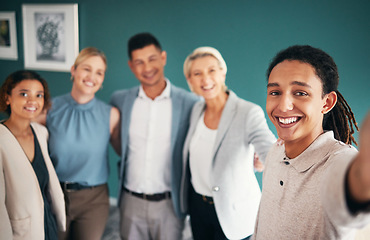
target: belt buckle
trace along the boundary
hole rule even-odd
[[[206,196],[204,195],[202,195],[202,197],[203,201],[211,205],[215,203],[211,200],[208,200]]]
[[[63,184],[63,187],[66,192],[71,192],[76,191],[72,189],[68,189],[67,186],[68,184],[72,184],[72,182],[65,181]]]

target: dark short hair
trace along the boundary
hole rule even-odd
[[[153,44],[158,50],[163,51],[159,42],[152,34],[145,32],[144,33],[140,33],[133,36],[129,39],[128,44],[128,55],[131,60],[132,58],[132,53],[134,50],[141,49],[145,47]]]
[[[20,70],[10,74],[6,79],[2,85],[0,89],[0,110],[1,112],[5,112],[9,115],[11,114],[11,110],[10,106],[6,104],[8,94],[9,95],[11,95],[11,91],[15,88],[15,86],[24,80],[35,80],[39,81],[42,85],[44,89],[44,105],[43,109],[49,109],[51,105],[50,95],[47,83],[39,74],[33,71],[29,70]]]

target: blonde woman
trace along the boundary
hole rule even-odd
[[[71,68],[71,77],[73,84],[71,92],[53,99],[53,106],[47,114],[46,125],[50,132],[49,143],[50,156],[53,162],[61,185],[65,195],[67,219],[67,232],[60,232],[59,239],[98,240],[103,234],[109,211],[109,198],[107,182],[109,170],[108,161],[108,146],[115,133],[115,128],[119,121],[119,111],[95,97],[96,92],[102,87],[107,66],[105,54],[92,46],[82,50],[76,59],[74,64]]]
[[[261,192],[253,170],[255,151],[263,161],[268,151],[276,139],[268,127],[262,108],[255,104],[241,99],[233,92],[227,89],[225,84],[227,68],[224,60],[221,55],[216,49],[209,47],[201,47],[194,50],[186,59],[184,65],[184,73],[191,90],[205,100],[194,104],[190,120],[190,125],[183,152],[184,166],[181,194],[183,212],[189,212],[191,225],[194,239],[248,239],[253,232]]]

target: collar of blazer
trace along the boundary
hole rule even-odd
[[[219,148],[224,137],[228,130],[231,125],[233,119],[237,109],[237,103],[238,97],[233,91],[229,90],[228,91],[229,96],[227,100],[224,108],[222,114],[218,127],[218,131],[216,137],[213,153],[213,155],[215,155]],[[191,119],[191,126],[189,130],[189,135],[191,136],[193,135],[198,121],[205,109],[206,105],[204,101],[202,101],[195,104],[193,112]]]

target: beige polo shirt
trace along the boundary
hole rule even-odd
[[[275,144],[270,151],[266,159],[266,166],[263,178],[262,196],[253,239],[331,239],[353,239],[355,227],[361,227],[370,221],[370,214],[361,214],[354,216],[348,211],[345,195],[345,178],[349,164],[357,152],[355,148],[334,139],[333,131],[322,133],[303,153],[293,159],[286,158],[285,147]]]

